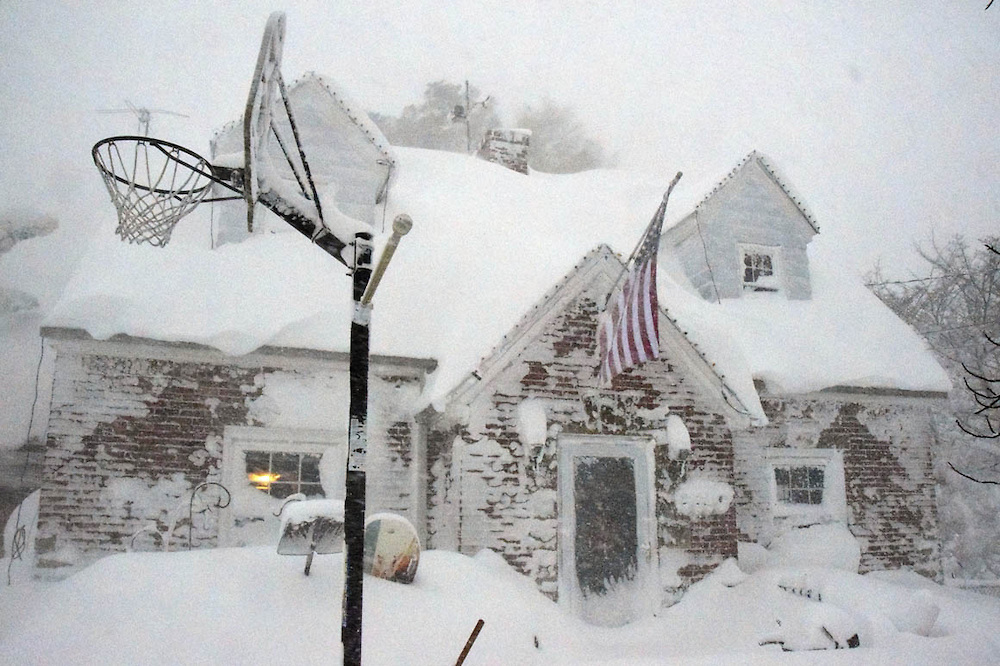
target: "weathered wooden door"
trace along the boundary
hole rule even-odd
[[[651,445],[639,439],[592,438],[571,438],[564,442],[559,468],[561,499],[560,596],[578,615],[595,624],[620,625],[653,611],[659,595],[655,572],[655,519],[652,513]]]

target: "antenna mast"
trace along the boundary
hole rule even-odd
[[[131,113],[135,115],[138,121],[138,128],[142,135],[148,137],[152,114],[169,115],[185,118],[189,117],[188,115],[170,110],[157,108],[151,109],[147,107],[139,107],[135,105],[128,100],[123,100],[127,108],[117,109],[100,109],[96,112],[104,114]]]

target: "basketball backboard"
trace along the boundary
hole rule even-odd
[[[359,233],[370,233],[376,206],[383,201],[394,164],[387,142],[365,113],[330,80],[308,74],[288,90],[282,78],[281,65],[285,31],[285,14],[275,11],[267,21],[242,120],[227,126],[213,139],[211,162],[183,147],[150,137],[116,136],[98,143],[92,153],[120,215],[119,233],[128,241],[165,245],[175,224],[202,201],[243,201],[243,206],[221,203],[221,223],[217,242],[240,240],[230,220],[237,211],[248,233],[254,229],[256,216],[265,208],[344,264],[351,267],[352,259],[345,250]],[[170,173],[168,181],[158,176]]]
[[[336,235],[347,238],[375,223],[395,166],[395,160],[388,142],[363,110],[330,78],[310,72],[287,88],[288,114],[280,97],[274,104],[270,117],[275,129],[256,148],[254,170],[257,175],[259,197],[270,190],[292,200],[291,192],[302,192],[300,180],[305,169],[301,156],[286,138],[297,135],[319,197],[324,221]],[[234,163],[240,160],[244,139],[239,122],[231,122],[216,133],[211,143],[213,163]],[[240,240],[246,236],[238,206],[220,206],[218,241],[222,243]],[[260,229],[268,228],[269,222],[258,211],[254,225]],[[295,199],[301,207],[309,207],[311,203],[300,196]]]
[[[260,167],[258,162],[261,148],[271,134],[272,113],[278,96],[281,79],[280,67],[285,35],[285,14],[275,11],[270,16],[266,25],[243,117],[244,170],[243,179],[245,199],[247,203],[247,228],[252,231],[255,207],[259,194]]]

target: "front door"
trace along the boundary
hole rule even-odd
[[[560,478],[561,515],[560,572],[560,598],[587,621],[596,624],[618,626],[654,611],[659,594],[655,573],[655,521],[653,515],[651,464],[652,442],[634,439],[599,437],[576,437],[561,441]]]

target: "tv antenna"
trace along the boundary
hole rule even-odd
[[[491,101],[492,97],[488,96],[482,99],[473,102],[470,97],[470,85],[468,80],[465,80],[464,92],[465,98],[465,105],[456,105],[451,115],[452,122],[461,122],[465,124],[466,134],[466,152],[471,154],[471,114],[477,106],[486,109]]]
[[[149,130],[152,114],[170,115],[189,119],[188,115],[166,109],[138,107],[128,100],[123,100],[127,108],[115,109],[100,109],[96,112],[104,114],[131,113],[137,117],[139,129],[143,136],[149,136]]]

